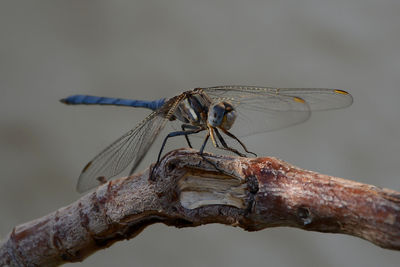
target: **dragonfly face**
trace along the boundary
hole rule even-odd
[[[224,101],[215,104],[210,107],[208,114],[208,124],[213,127],[218,127],[227,130],[229,130],[232,126],[236,119],[237,115],[237,114],[234,108],[230,103]]]

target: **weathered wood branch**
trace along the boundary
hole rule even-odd
[[[117,179],[100,186],[93,192],[89,193],[74,203],[36,220],[17,226],[0,245],[0,265],[37,266],[53,266],[68,262],[80,261],[96,251],[107,247],[120,240],[134,238],[148,225],[159,222],[178,227],[192,227],[209,223],[220,223],[233,226],[238,226],[250,232],[276,226],[290,226],[313,231],[348,234],[360,237],[384,248],[400,250],[400,193],[393,191],[300,169],[276,158],[243,158],[209,155],[200,156],[195,150],[182,149],[167,154],[155,171],[155,180],[149,180],[149,169],[130,177]]]

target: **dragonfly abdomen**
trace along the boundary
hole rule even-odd
[[[160,108],[165,102],[164,98],[157,100],[152,101],[140,100],[125,99],[117,98],[102,97],[86,95],[73,95],[66,98],[59,100],[66,104],[77,105],[75,104],[98,105],[111,105],[120,106],[141,107],[156,110]]]

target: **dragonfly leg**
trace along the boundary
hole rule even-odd
[[[246,152],[255,156],[256,158],[257,156],[258,155],[253,152],[249,151],[245,145],[234,135],[227,130],[225,129],[220,128],[225,134],[234,139],[241,145]]]
[[[199,152],[200,155],[202,155],[205,148],[207,142],[210,136],[210,135],[209,131],[208,131],[204,141]]]
[[[215,132],[223,147],[217,147],[224,150],[230,151],[242,157],[246,157],[247,156],[241,153],[237,150],[228,146],[223,138],[219,132],[217,128],[214,128]]]
[[[181,127],[183,131],[187,131],[187,129],[198,129],[199,127],[200,126],[196,126],[189,124],[182,124]],[[193,148],[189,139],[188,134],[185,134],[185,138],[189,147],[192,148]]]
[[[162,144],[159,154],[158,153],[157,163],[160,161],[161,155],[164,148],[168,139],[168,138],[178,136],[184,135],[186,136],[197,133],[204,130],[204,128],[199,127],[199,128],[187,131],[178,131],[170,133],[166,136]]]
[[[152,169],[150,176],[150,179],[153,180],[153,174],[154,170],[158,165],[161,158],[161,156],[165,146],[168,139],[168,138],[178,136],[184,135],[186,136],[188,135],[197,133],[204,130],[204,128],[199,127],[199,128],[188,131],[178,131],[169,133],[165,138],[163,142],[157,158],[157,161],[155,165]]]
[[[242,141],[238,140],[240,139],[238,138],[231,133],[224,129],[220,128],[224,133],[225,134],[230,137],[234,139],[243,147],[244,151],[245,151],[250,154],[253,154],[256,158],[257,156],[257,154],[248,150],[246,146],[244,145]]]
[[[203,159],[204,160],[211,165],[218,171],[222,173],[226,173],[225,171],[220,169],[217,165],[217,164],[211,161],[204,156],[203,152],[205,148],[207,142],[210,136],[210,131],[208,131],[202,146],[199,152],[199,154]]]
[[[210,137],[210,128],[206,135],[205,139],[200,149],[199,154],[205,161],[214,166],[214,167],[217,171],[221,171],[216,164],[204,157],[203,153],[208,140]]]
[[[223,147],[226,148],[229,146],[227,144],[219,132],[217,128],[214,128],[215,132]]]
[[[208,126],[209,131],[208,131],[210,135],[212,142],[214,146],[214,147],[219,148],[219,146],[216,139],[214,134],[214,130],[217,130],[214,127]]]

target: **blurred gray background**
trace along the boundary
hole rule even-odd
[[[75,93],[144,99],[172,96],[190,88],[230,84],[256,85],[286,87],[321,87],[346,89],[353,94],[355,101],[351,107],[343,110],[316,113],[304,124],[278,131],[251,136],[243,140],[247,146],[261,155],[276,156],[303,168],[400,191],[399,163],[400,140],[400,0],[347,0],[327,1],[319,0],[239,1],[30,1],[2,0],[0,4],[0,159],[0,237],[11,231],[13,226],[44,215],[80,198],[74,187],[82,168],[96,153],[138,123],[148,112],[142,109],[87,106],[64,106],[57,100]],[[399,266],[400,253],[382,249],[356,237],[310,232],[289,228],[275,228],[253,233],[222,225],[209,225],[195,228],[177,229],[159,224],[148,228],[132,240],[118,243],[93,255],[79,265],[86,266],[373,266]],[[159,139],[141,166],[141,170],[155,160],[159,144]],[[182,147],[183,139],[173,141],[168,149]]]

